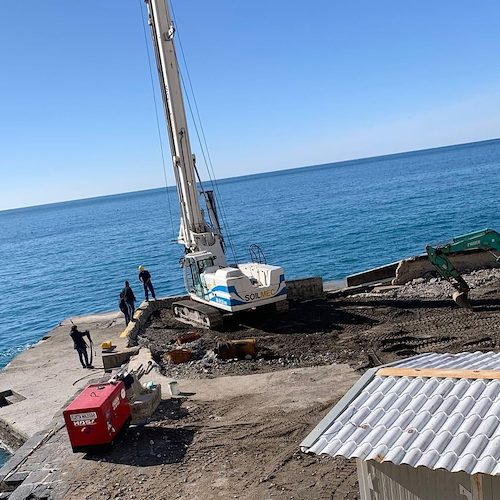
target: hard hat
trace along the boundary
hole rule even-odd
[[[145,270],[143,269],[145,268],[141,265],[137,268],[141,271]]]

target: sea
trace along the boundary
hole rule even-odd
[[[243,176],[203,183],[205,189],[214,189],[219,201],[219,215],[223,222],[229,262],[247,262],[249,244],[259,244],[268,263],[282,266],[288,279],[319,275],[326,281],[343,279],[348,275],[425,252],[426,245],[487,227],[500,230],[498,202],[500,190],[500,139],[447,147]],[[180,219],[175,185],[158,189],[5,211],[0,211],[0,368],[68,317],[118,309],[118,296],[125,280],[129,280],[137,298],[143,298],[138,277],[138,265],[149,270],[158,296],[176,295],[184,292],[182,271],[178,264],[184,250],[176,241]]]

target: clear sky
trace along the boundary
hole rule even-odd
[[[405,0],[173,0],[173,7],[217,177],[221,178],[500,137],[499,1]],[[141,13],[145,11],[142,0],[3,1],[0,10],[0,210],[165,186]],[[173,182],[167,142],[165,143],[169,184]],[[200,156],[196,143],[192,149]]]

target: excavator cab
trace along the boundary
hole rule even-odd
[[[208,292],[204,274],[207,269],[214,268],[214,260],[213,255],[209,252],[199,252],[186,255],[183,260],[184,274],[186,289],[191,293],[195,294],[197,297],[204,298]]]

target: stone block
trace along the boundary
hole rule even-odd
[[[16,488],[29,476],[29,472],[16,472],[16,473],[9,475],[3,479],[2,484],[2,488],[5,484],[5,489],[8,490],[12,490]]]
[[[321,276],[305,278],[291,280],[286,280],[287,294],[288,300],[296,301],[300,301],[316,299],[324,297],[323,285],[323,281]]]
[[[132,422],[133,423],[139,422],[145,420],[151,416],[158,406],[161,399],[161,386],[157,385],[151,390],[135,395],[130,403]]]
[[[108,353],[103,353],[102,356],[103,366],[105,371],[113,368],[122,366],[125,363],[133,356],[139,352],[139,347],[134,347],[132,348],[127,348],[123,350],[118,352]]]

